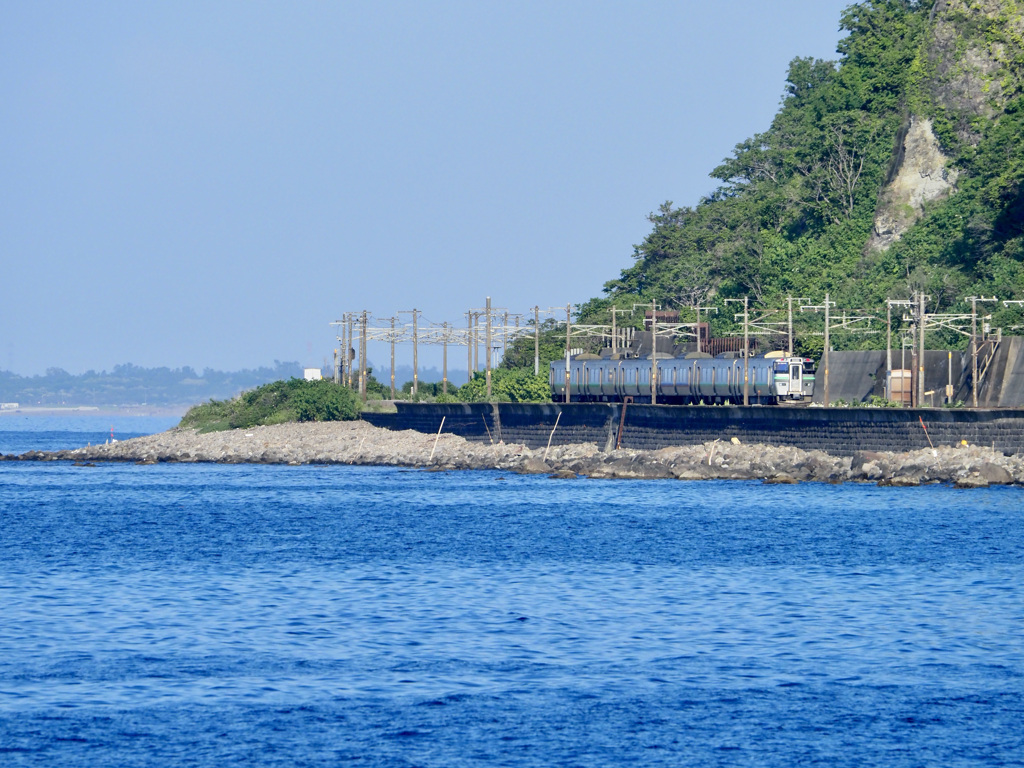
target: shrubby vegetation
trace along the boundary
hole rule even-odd
[[[546,402],[550,400],[550,390],[547,376],[548,362],[542,359],[542,375],[533,376],[532,342],[529,367],[514,367],[508,363],[508,356],[501,367],[492,369],[492,387],[491,402]],[[412,395],[412,381],[405,382],[400,388],[396,388],[396,399],[417,402],[457,403],[462,402],[486,402],[486,373],[481,371],[475,373],[471,381],[460,386],[448,381],[448,393],[444,393],[442,382],[419,382],[417,395]],[[368,403],[390,399],[390,387],[379,383],[368,368],[367,385]],[[357,396],[355,391],[342,387]],[[561,349],[564,355],[564,339]],[[378,406],[368,405],[371,410]]]
[[[328,380],[312,381],[293,378],[271,383],[246,392],[231,400],[215,400],[190,408],[178,426],[206,432],[275,424],[293,421],[334,421],[359,419],[360,407],[356,395],[348,388],[339,386]]]
[[[492,370],[492,394],[491,401],[520,403],[525,402],[541,402],[550,401],[551,393],[547,376],[533,376],[532,363],[530,370],[522,369],[498,368]],[[456,396],[459,402],[486,402],[486,377],[484,372],[477,372],[472,381],[460,387]]]

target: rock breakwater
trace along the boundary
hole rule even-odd
[[[532,450],[522,445],[474,443],[452,434],[429,435],[413,431],[398,432],[377,428],[361,421],[280,425],[206,434],[180,429],[114,443],[51,452],[33,451],[17,456],[0,456],[3,460],[68,461],[80,463],[119,461],[152,464],[164,462],[188,463],[337,464],[418,467],[436,470],[491,469],[564,478],[652,479],[671,478],[684,480],[757,479],[772,483],[821,482],[835,483],[851,481],[903,486],[949,482],[960,487],[984,487],[995,484],[1024,484],[1024,458],[973,445],[948,446],[903,453],[861,451],[850,457],[832,456],[824,452],[724,441],[665,448],[654,451],[628,450],[601,452],[596,445],[587,443]]]

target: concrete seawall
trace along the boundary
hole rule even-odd
[[[443,433],[453,433],[471,441],[518,443],[532,448],[545,447],[550,436],[552,446],[594,442],[601,450],[613,450],[621,437],[621,448],[649,450],[737,438],[742,442],[794,447],[806,450],[822,450],[836,456],[849,456],[858,450],[903,452],[959,444],[962,440],[1010,454],[1024,453],[1024,409],[1005,410],[824,408],[675,406],[627,405],[622,419],[622,404],[425,404],[397,403],[397,414],[364,414],[364,420],[381,428],[436,433],[444,416]]]

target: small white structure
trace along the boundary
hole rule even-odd
[[[322,380],[322,373],[320,368],[314,367],[304,368],[304,379],[310,381]]]
[[[15,402],[7,402],[5,403],[0,403],[0,410],[17,410],[19,407],[19,403]]]

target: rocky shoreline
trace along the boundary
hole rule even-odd
[[[971,445],[946,446],[904,453],[860,451],[849,457],[836,457],[820,451],[739,443],[735,440],[665,448],[656,451],[624,450],[601,452],[595,444],[579,444],[532,450],[522,445],[473,443],[452,434],[430,435],[412,431],[393,432],[360,422],[296,423],[204,434],[182,428],[119,442],[51,452],[31,451],[17,456],[0,454],[0,460],[29,461],[69,461],[81,464],[117,461],[145,464],[174,463],[335,464],[417,467],[432,470],[494,469],[527,474],[546,474],[556,478],[677,479],[685,480],[758,479],[770,483],[824,482],[869,482],[899,487],[946,482],[965,489],[993,485],[1024,485],[1024,457],[1008,456],[986,447]]]

